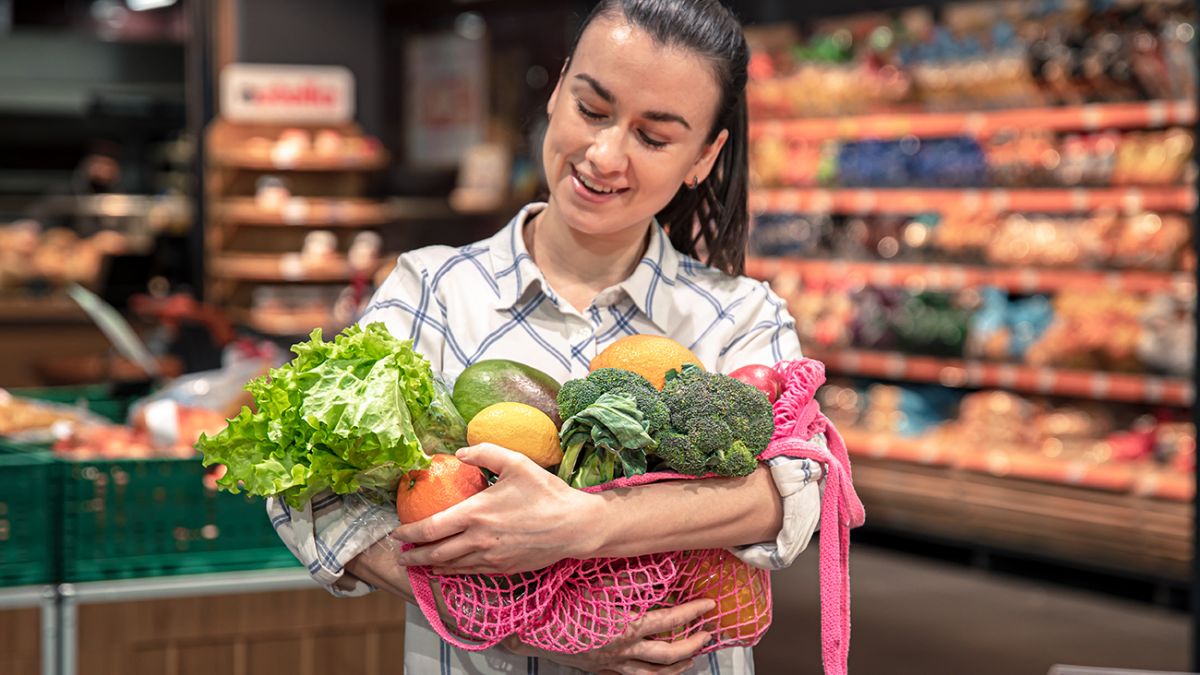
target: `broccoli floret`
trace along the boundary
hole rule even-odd
[[[714,473],[725,476],[744,476],[753,472],[757,464],[757,457],[767,446],[774,432],[773,409],[766,396],[757,388],[727,376],[703,371],[693,366],[685,366],[683,371],[670,374],[662,392],[662,398],[670,412],[670,428],[662,434],[655,454],[668,466],[678,472],[691,475]]]
[[[575,487],[599,484],[613,479],[619,466],[626,477],[646,472],[646,454],[657,445],[659,435],[670,426],[670,414],[657,389],[641,375],[625,370],[609,368],[594,371],[584,378],[568,381],[561,387],[557,401],[560,415],[564,422],[560,435],[564,453],[558,472],[559,476]]]
[[[568,381],[561,387],[557,400],[561,419],[566,420],[593,404],[605,393],[626,393],[632,396],[647,425],[647,433],[654,439],[670,425],[669,410],[663,402],[659,392],[645,377],[630,371],[614,368],[602,368],[591,372],[585,378]]]

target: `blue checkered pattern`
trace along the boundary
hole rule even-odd
[[[414,346],[451,380],[478,360],[501,358],[524,362],[562,381],[586,375],[591,358],[611,343],[629,334],[663,334],[689,347],[710,370],[727,373],[747,364],[768,364],[801,356],[795,327],[784,302],[763,283],[742,277],[730,277],[674,250],[661,227],[653,226],[646,252],[628,279],[600,293],[590,307],[580,311],[555,295],[523,244],[522,229],[526,220],[545,206],[531,203],[491,239],[461,248],[431,247],[403,254],[364,312],[360,322],[382,321],[395,336],[414,339]],[[317,580],[337,594],[353,595],[372,590],[361,583],[349,593],[332,588],[342,576],[344,565],[397,525],[393,512],[354,498],[322,497],[298,512],[273,499],[267,507],[279,535]],[[768,463],[784,503],[786,525],[776,541],[738,549],[734,552],[750,564],[772,569],[786,566],[805,548],[818,520],[821,467],[808,461],[779,458]],[[578,672],[547,661],[516,656],[498,649],[469,653],[448,647],[430,628],[419,611],[409,607],[405,654],[406,673],[526,672],[559,675]],[[699,660],[693,673],[752,673],[749,649],[730,649]]]

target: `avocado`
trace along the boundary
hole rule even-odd
[[[452,396],[453,404],[467,423],[481,410],[497,402],[517,402],[526,404],[542,410],[554,421],[556,428],[560,428],[562,422],[558,413],[557,398],[560,385],[554,378],[543,372],[515,361],[499,359],[481,360],[466,368],[456,379]]]

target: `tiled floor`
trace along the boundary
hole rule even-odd
[[[850,664],[851,675],[1045,675],[1054,663],[1185,672],[1188,665],[1188,615],[1132,601],[1020,578],[1001,575],[859,544],[852,550],[853,635]],[[821,674],[816,541],[794,567],[774,575],[775,620],[771,630],[756,650],[756,672],[762,675],[817,675]]]

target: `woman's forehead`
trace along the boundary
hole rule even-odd
[[[711,122],[720,94],[711,63],[705,57],[685,48],[659,43],[646,31],[629,23],[624,17],[599,17],[592,22],[581,36],[567,74],[571,84],[582,83],[576,76],[582,73],[601,84],[612,93],[618,105],[629,105],[639,109],[645,103],[656,109],[669,106],[692,121],[692,128],[699,128]]]

